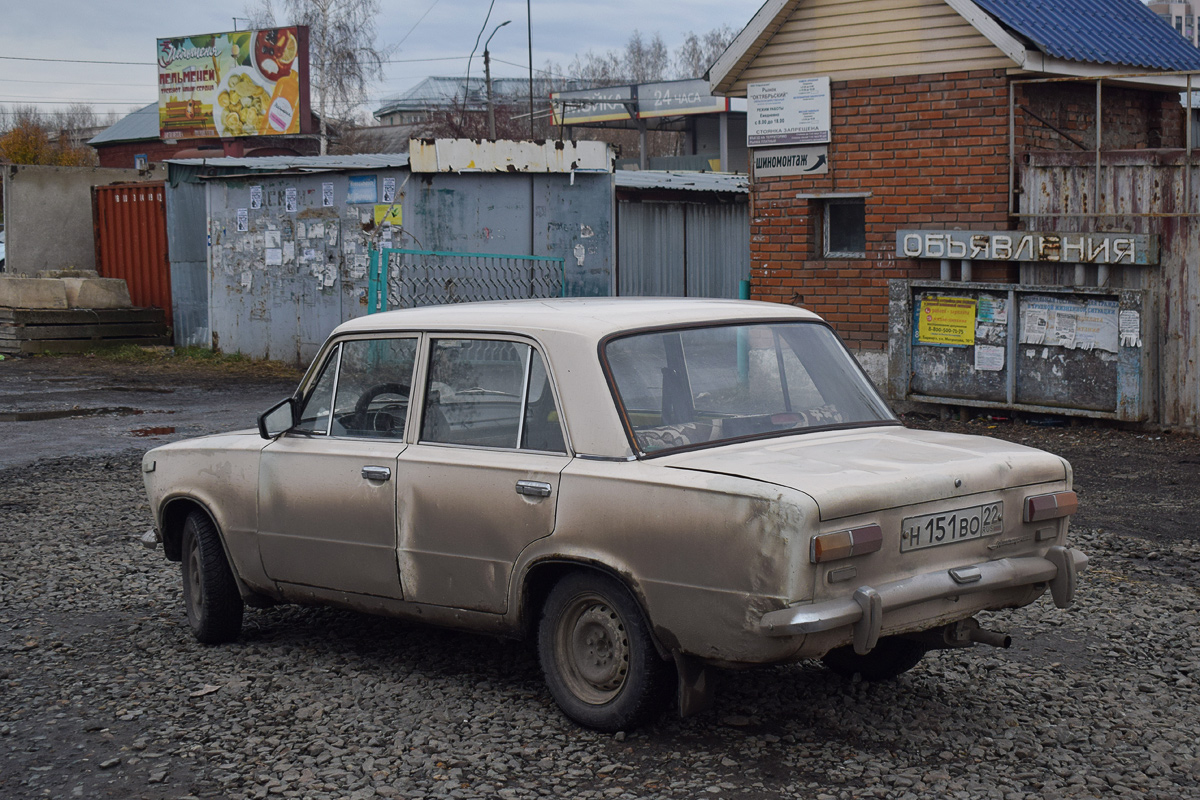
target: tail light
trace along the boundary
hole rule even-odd
[[[870,525],[852,529],[819,535],[812,538],[810,546],[810,559],[812,563],[821,563],[879,551],[882,546],[882,528],[878,525]]]
[[[1024,499],[1024,522],[1034,522],[1065,517],[1075,513],[1078,507],[1077,494],[1073,491],[1068,491],[1028,497]]]

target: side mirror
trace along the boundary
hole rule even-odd
[[[293,397],[288,397],[261,414],[258,419],[258,427],[261,438],[271,440],[293,427],[296,423],[295,417],[296,409]]]

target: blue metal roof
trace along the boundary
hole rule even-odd
[[[94,145],[108,143],[128,141],[137,141],[149,139],[158,139],[160,134],[158,105],[157,101],[127,115],[91,139],[87,144]]]
[[[1000,23],[1031,42],[1046,55],[1068,60],[1127,66],[1153,71],[1200,70],[1200,51],[1139,0],[973,0]]]

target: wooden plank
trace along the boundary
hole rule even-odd
[[[27,340],[77,339],[101,339],[143,336],[163,336],[166,332],[164,324],[152,322],[126,324],[108,324],[41,326],[10,326],[0,325],[0,338]]]
[[[172,343],[170,337],[152,337],[113,339],[100,341],[77,340],[33,341],[20,342],[20,350],[2,350],[6,352],[26,354],[53,353],[76,353],[92,351],[100,347],[104,348],[131,345],[146,347],[151,346],[168,346]]]
[[[41,309],[18,309],[5,307],[0,309],[0,323],[37,324],[75,324],[157,322],[165,322],[165,315],[163,310],[155,308],[47,310]]]
[[[993,69],[1005,69],[1015,66],[1013,60],[942,0],[861,0],[852,4],[837,0],[815,0],[797,5],[790,16],[740,73],[730,90],[736,94],[744,92],[749,82],[827,75],[835,81]]]

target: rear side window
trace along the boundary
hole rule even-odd
[[[421,441],[461,445],[560,452],[565,451],[560,422],[546,371],[539,353],[526,343],[503,340],[475,339],[435,339],[432,344],[421,432]]]

